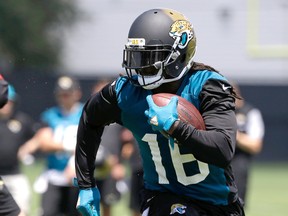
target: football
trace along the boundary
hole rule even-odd
[[[177,95],[166,93],[160,93],[152,95],[152,98],[154,102],[157,106],[164,106],[168,104],[173,96],[177,96],[178,98],[178,104],[177,108],[179,119],[184,122],[188,123],[192,125],[197,129],[201,130],[205,130],[205,124],[203,119],[200,113],[196,107],[190,102],[187,100]]]

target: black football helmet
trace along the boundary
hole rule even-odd
[[[153,9],[145,12],[136,18],[131,27],[128,36],[128,40],[123,53],[123,66],[126,70],[127,76],[133,83],[141,86],[146,89],[154,89],[160,86],[161,84],[178,80],[192,67],[193,59],[196,49],[196,39],[193,27],[189,21],[179,12],[169,9]]]

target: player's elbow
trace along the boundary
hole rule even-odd
[[[227,167],[231,162],[234,156],[235,150],[235,146],[230,139],[226,139],[226,145],[222,145],[222,149],[220,146],[219,151],[219,166],[223,168]]]
[[[208,155],[211,155],[207,157],[207,155],[201,154],[194,154],[195,158],[199,160],[207,163],[212,164],[221,168],[225,168],[229,165],[233,158],[233,153],[226,150],[220,149],[210,149],[210,151],[208,152],[212,153]]]
[[[261,152],[262,148],[262,141],[260,140],[256,140],[258,141],[255,141],[254,145],[251,145],[250,149],[250,153],[254,155],[259,154]]]
[[[224,168],[226,168],[231,162],[233,158],[233,154],[232,154],[228,156],[226,155],[221,155],[221,157],[219,157],[219,158],[216,165],[219,167]]]

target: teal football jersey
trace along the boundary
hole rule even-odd
[[[123,125],[132,131],[138,143],[143,161],[144,176],[145,188],[152,190],[164,191],[168,191],[195,199],[205,201],[217,205],[226,205],[228,202],[228,198],[230,190],[227,185],[227,181],[224,169],[201,161],[196,159],[186,146],[177,145],[172,149],[168,142],[170,142],[160,132],[152,130],[144,113],[149,108],[146,99],[147,95],[152,94],[152,92],[136,86],[127,81],[126,77],[121,77],[116,81],[115,88],[117,95],[117,99],[118,105],[121,110],[121,120]],[[203,86],[208,79],[227,80],[222,76],[216,72],[205,71],[187,74],[181,86],[178,90],[177,94],[191,102],[195,106],[200,110],[200,102],[199,95]]]

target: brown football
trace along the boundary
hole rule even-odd
[[[177,96],[178,98],[178,104],[177,108],[179,119],[184,122],[188,123],[192,125],[196,128],[200,130],[204,130],[206,129],[204,121],[199,111],[198,110],[192,103],[185,99],[177,95],[166,93],[160,93],[152,95],[152,98],[154,102],[157,106],[164,106],[168,104],[173,96]]]

